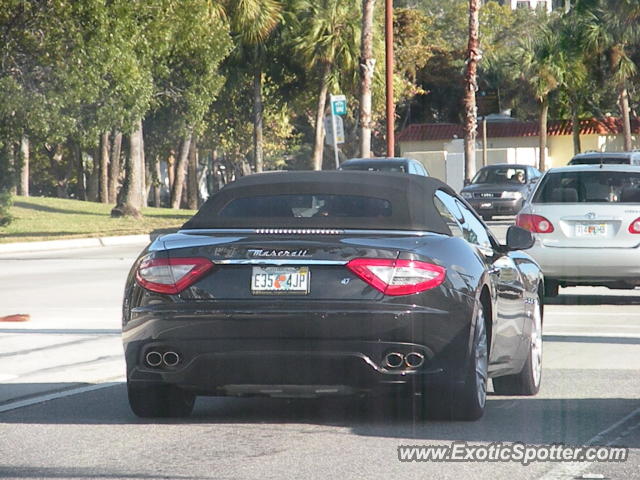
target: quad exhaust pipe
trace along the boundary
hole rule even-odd
[[[404,364],[407,368],[414,369],[420,368],[424,363],[425,359],[423,353],[413,351],[406,354],[395,352],[391,352],[386,354],[383,360],[383,365],[388,368],[395,369],[402,367]]]
[[[147,365],[154,368],[161,367],[174,367],[180,363],[181,357],[178,353],[173,351],[169,351],[162,353],[156,350],[150,350],[145,356],[145,361]]]

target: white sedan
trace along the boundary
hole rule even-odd
[[[545,295],[557,296],[559,286],[589,285],[616,288],[634,288],[640,284],[640,167],[621,165],[584,165],[552,169],[547,172],[532,195],[516,218],[516,224],[533,232],[536,239],[535,244],[528,252],[540,265],[545,277]]]

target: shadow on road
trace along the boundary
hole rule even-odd
[[[186,419],[138,419],[129,410],[124,383],[115,386],[6,412],[0,414],[0,424],[137,425],[228,424],[249,425],[299,425],[295,431],[304,431],[306,427],[326,426],[348,428],[353,434],[371,437],[397,438],[400,442],[410,440],[465,440],[471,442],[521,442],[531,444],[545,444],[562,443],[569,445],[583,444],[601,431],[638,408],[640,403],[639,399],[621,398],[566,398],[502,397],[489,395],[485,416],[477,422],[448,422],[426,421],[422,419],[422,407],[414,400],[403,398],[376,398],[370,399],[348,398],[296,399],[198,397],[194,414]],[[621,445],[640,449],[640,442],[627,445],[623,441]],[[318,433],[317,428],[309,428],[309,434]]]

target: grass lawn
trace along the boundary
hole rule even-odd
[[[160,208],[143,208],[143,218],[139,220],[128,218],[110,218],[110,212],[114,205],[75,200],[40,197],[27,197],[15,196],[11,213],[15,220],[6,227],[0,227],[0,243],[49,240],[72,238],[113,236],[151,233],[157,230],[175,230],[190,218],[195,212],[191,210],[176,210]]]

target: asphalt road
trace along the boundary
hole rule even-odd
[[[600,288],[561,288],[561,295],[547,303],[545,315],[543,387],[537,397],[489,397],[486,415],[478,422],[423,422],[410,401],[331,399],[298,400],[198,398],[194,415],[186,420],[144,421],[129,412],[122,378],[124,371],[119,333],[122,289],[129,266],[142,246],[0,256],[0,316],[22,312],[32,316],[26,323],[0,323],[0,478],[149,478],[276,479],[325,478],[507,479],[640,478],[640,291],[619,291]],[[627,463],[534,463],[525,467],[516,462],[399,462],[398,445],[449,445],[455,441],[467,441],[471,446],[519,442],[530,445],[618,445],[632,448]],[[502,238],[509,222],[491,222]]]

